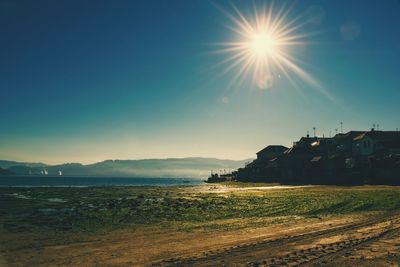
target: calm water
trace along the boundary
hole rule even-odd
[[[14,176],[10,177],[0,177],[0,187],[77,187],[100,186],[166,186],[189,185],[198,185],[203,183],[203,180],[199,179],[170,178],[118,178],[96,177],[66,177],[62,176],[52,177],[35,177]]]

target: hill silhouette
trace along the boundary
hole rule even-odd
[[[88,176],[129,177],[152,177],[201,178],[209,176],[211,169],[215,172],[224,171],[228,172],[243,166],[249,160],[231,160],[212,158],[191,157],[193,158],[178,158],[156,159],[128,160],[107,160],[92,164],[69,163],[56,165],[48,165],[41,163],[29,163],[10,161],[0,161],[0,167],[8,170],[18,175],[41,175],[45,172],[52,176],[59,175],[60,170],[64,176]]]

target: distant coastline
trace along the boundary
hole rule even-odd
[[[219,171],[230,172],[244,166],[249,160],[231,160],[211,158],[193,157],[188,158],[147,159],[135,160],[107,160],[91,164],[69,163],[54,165],[50,165],[42,163],[35,163],[0,160],[0,168],[19,176],[58,176],[81,177],[125,177],[130,178],[134,177],[147,178],[151,178],[155,177],[162,178],[206,178],[210,173],[210,171]]]
[[[200,185],[204,183],[203,179],[197,178],[155,178],[133,177],[83,177],[51,176],[0,176],[0,187],[100,187],[123,186],[187,186]]]

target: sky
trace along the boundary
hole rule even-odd
[[[76,162],[89,163],[109,159],[128,159],[186,157],[214,157],[228,159],[254,158],[257,151],[270,144],[290,145],[315,127],[317,135],[333,135],[343,122],[344,131],[370,129],[373,123],[379,124],[381,130],[395,130],[400,127],[400,0],[350,1],[306,0],[286,3],[285,7],[292,7],[286,21],[299,16],[303,24],[298,33],[307,33],[302,44],[290,49],[290,54],[297,59],[298,65],[318,82],[318,88],[292,73],[288,77],[276,71],[274,84],[264,89],[247,80],[235,81],[235,71],[220,63],[230,55],[218,52],[218,43],[231,41],[238,37],[231,31],[232,21],[227,14],[235,14],[234,7],[251,20],[254,16],[254,11],[270,5],[270,1],[147,0],[143,1],[77,1],[73,0],[47,1],[26,1],[0,0],[0,100],[0,159],[51,163]],[[281,1],[275,1],[274,8],[283,5]],[[290,76],[297,82],[290,82]]]

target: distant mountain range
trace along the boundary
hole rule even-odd
[[[41,163],[32,163],[0,160],[0,168],[8,171],[7,174],[13,173],[17,175],[31,175],[33,176],[46,174],[50,176],[57,176],[60,172],[65,176],[87,176],[100,177],[104,176],[111,177],[163,177],[168,178],[172,177],[181,178],[205,178],[209,175],[211,170],[217,172],[226,170],[228,172],[244,166],[251,159],[238,161],[232,160],[225,160],[213,158],[205,158],[194,157],[190,158],[147,159],[139,160],[108,160],[92,164],[85,165],[78,163],[71,163],[56,165],[49,165]]]
[[[6,169],[11,167],[21,165],[21,166],[34,167],[43,167],[48,165],[41,163],[34,163],[22,162],[12,161],[4,160],[0,160],[0,168]]]

